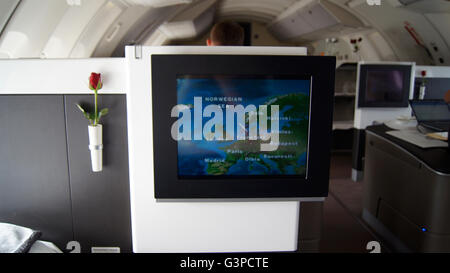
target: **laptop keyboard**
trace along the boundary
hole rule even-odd
[[[429,126],[430,127],[438,129],[445,131],[449,129],[450,125],[450,122],[426,122],[425,124]]]

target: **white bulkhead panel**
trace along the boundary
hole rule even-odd
[[[98,44],[109,27],[120,15],[124,11],[123,7],[112,2],[107,2],[99,11],[91,21],[85,30],[81,35],[77,43],[74,48],[70,54],[70,57],[75,58],[85,58],[91,56],[95,49]]]
[[[62,18],[69,7],[66,1],[56,0],[42,0],[38,1],[32,0],[21,1],[3,32],[3,34],[0,38],[0,54],[8,56],[11,58],[39,58],[43,49]]]
[[[107,0],[91,0],[89,1],[85,1],[80,5],[74,5],[69,7],[48,41],[42,53],[44,58],[67,58],[70,54],[79,38],[82,35],[89,23],[95,15],[105,4]]]

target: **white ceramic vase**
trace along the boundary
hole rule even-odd
[[[421,85],[419,91],[419,99],[422,100],[424,99],[426,91],[426,87],[425,85]]]
[[[89,140],[89,148],[91,156],[92,170],[94,172],[98,172],[102,171],[102,153],[103,149],[102,136],[102,125],[100,124],[95,125],[97,126],[90,125],[88,126]]]

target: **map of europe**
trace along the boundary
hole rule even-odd
[[[230,105],[256,106],[267,105],[268,109],[275,105],[279,106],[279,117],[271,117],[270,110],[268,111],[268,131],[271,131],[271,126],[273,119],[277,119],[279,123],[277,150],[271,151],[260,151],[261,144],[270,142],[261,139],[229,140],[178,140],[178,175],[182,177],[196,176],[245,176],[268,175],[295,175],[306,176],[307,168],[307,158],[310,92],[310,80],[302,78],[252,77],[234,77],[181,76],[177,80],[177,103],[193,107],[195,97],[201,97],[203,108],[211,104],[217,105],[223,109]],[[233,131],[237,132],[239,125],[235,121]],[[230,131],[223,123],[224,134]],[[203,117],[204,123],[211,118]],[[245,130],[249,130],[247,123]],[[223,116],[225,122],[225,110]]]

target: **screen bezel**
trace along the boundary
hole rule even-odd
[[[154,172],[155,199],[223,198],[262,198],[323,197],[328,195],[328,190],[334,87],[335,57],[301,56],[263,56],[241,55],[152,55],[152,93]],[[188,179],[178,177],[178,153],[177,142],[172,139],[170,131],[173,123],[176,119],[171,117],[171,108],[177,104],[177,76],[187,74],[210,75],[278,75],[293,76],[300,75],[312,78],[312,84],[310,106],[310,117],[308,153],[308,178],[301,178],[294,176],[269,177],[261,176],[248,176],[236,179],[231,176],[214,178]]]
[[[293,80],[304,80],[309,82],[309,90],[308,97],[309,95],[308,116],[308,128],[306,146],[306,153],[307,161],[305,166],[306,170],[304,175],[295,174],[259,175],[180,175],[178,170],[179,164],[177,164],[177,168],[178,178],[183,179],[218,179],[222,178],[227,179],[236,179],[260,177],[267,178],[283,178],[287,176],[292,177],[303,178],[307,178],[308,172],[308,167],[309,145],[310,135],[309,124],[311,115],[310,111],[311,109],[311,105],[312,77],[309,75],[269,75],[271,76],[263,75],[216,75],[218,74],[210,75],[201,75],[197,74],[193,75],[177,75],[177,79],[187,77],[196,79],[213,78],[212,76],[216,77],[220,77],[234,79],[270,79]],[[177,160],[179,160],[179,153],[177,156]]]
[[[381,64],[361,64],[359,69],[358,94],[358,108],[368,108],[372,107],[377,108],[407,108],[411,90],[412,65],[403,65]],[[402,97],[402,101],[398,102],[370,102],[366,101],[366,87],[367,75],[369,71],[401,71],[404,73],[403,84],[404,87]]]

